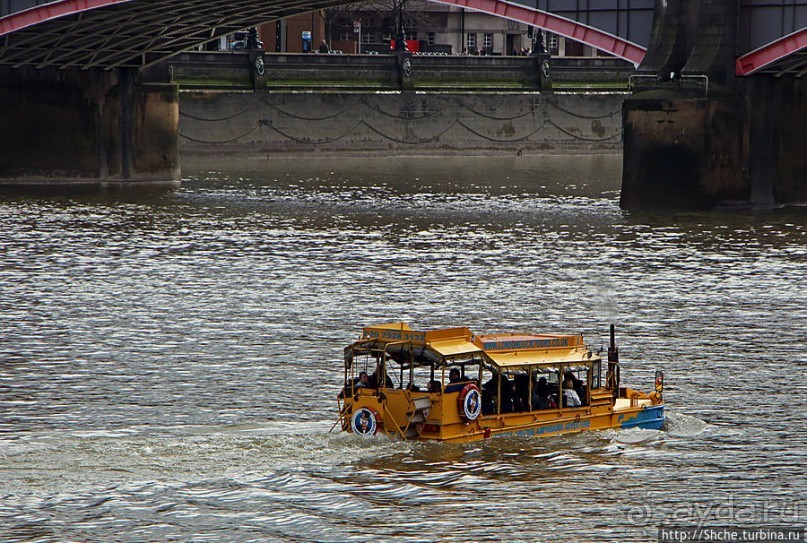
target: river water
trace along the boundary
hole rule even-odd
[[[659,525],[805,526],[807,518],[807,398],[805,346],[807,315],[807,212],[803,209],[642,215],[619,211],[620,157],[307,159],[199,166],[178,189],[68,189],[1,193],[0,372],[0,542],[137,541],[216,542],[465,541],[655,541]],[[498,439],[466,445],[412,443],[331,433],[341,372],[341,350],[368,324],[402,319],[419,328],[465,325],[478,332],[518,330],[584,333],[595,347],[607,343],[608,323],[616,323],[625,383],[650,390],[655,369],[666,373],[669,417],[664,430],[601,431],[563,437]]]

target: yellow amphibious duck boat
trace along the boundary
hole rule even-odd
[[[605,361],[584,344],[582,335],[504,334],[476,335],[466,327],[417,332],[402,322],[364,327],[361,338],[344,349],[344,388],[338,397],[339,421],[343,430],[366,438],[380,433],[395,439],[467,442],[498,436],[523,435],[552,435],[607,428],[638,428],[660,429],[664,423],[663,376],[661,371],[656,372],[654,391],[648,394],[621,385],[618,349],[615,343],[613,324],[610,330],[610,344]]]

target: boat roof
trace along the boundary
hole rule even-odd
[[[529,351],[507,352],[487,353],[488,357],[500,368],[514,368],[532,365],[542,365],[565,364],[583,363],[600,359],[587,349],[581,348],[575,348],[569,349],[550,351]]]
[[[601,358],[592,353],[584,343],[582,334],[572,334],[497,333],[478,335],[465,327],[439,329],[427,331],[416,331],[402,321],[364,327],[360,340],[345,348],[345,361],[349,365],[357,352],[384,351],[392,354],[417,352],[418,356],[430,362],[454,363],[458,360],[483,360],[501,369],[513,369],[526,366],[583,363],[595,362]]]

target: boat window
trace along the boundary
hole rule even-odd
[[[361,374],[365,372],[368,376],[375,373],[378,362],[378,357],[374,355],[373,356],[369,350],[356,356],[352,365],[349,380],[354,381],[358,380]]]
[[[529,375],[526,370],[513,370],[497,373],[495,368],[485,368],[483,372],[482,387],[482,414],[491,414],[521,412],[528,411],[530,407],[530,390]]]
[[[554,368],[553,367],[553,371],[548,375],[549,386],[550,390],[550,397],[553,403],[557,406],[561,406],[561,394],[560,369]]]
[[[552,394],[550,383],[551,373],[539,369],[532,372],[532,378],[530,394],[530,398],[531,402],[530,406],[532,411],[554,408],[558,407],[556,401]]]
[[[432,378],[432,370],[431,366],[416,366],[410,369],[407,367],[403,373],[404,377],[402,380],[406,389],[417,391],[426,391]]]
[[[495,372],[489,367],[484,367],[482,371],[481,387],[482,399],[482,414],[487,415],[496,413],[496,407],[497,385],[495,381]]]
[[[518,371],[511,374],[510,397],[505,406],[507,408],[512,408],[512,412],[519,412],[528,411],[530,407],[530,384],[529,373],[526,371]]]

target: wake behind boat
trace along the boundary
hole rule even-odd
[[[610,344],[604,369],[602,358],[585,345],[582,335],[530,334],[500,334],[476,335],[467,328],[451,328],[417,332],[401,322],[364,327],[361,338],[344,349],[344,388],[338,397],[339,419],[342,429],[367,438],[381,432],[392,438],[468,442],[496,436],[519,435],[552,435],[607,428],[641,428],[660,429],[664,423],[663,372],[656,371],[655,390],[649,394],[621,385],[619,358],[612,325],[610,331]]]

